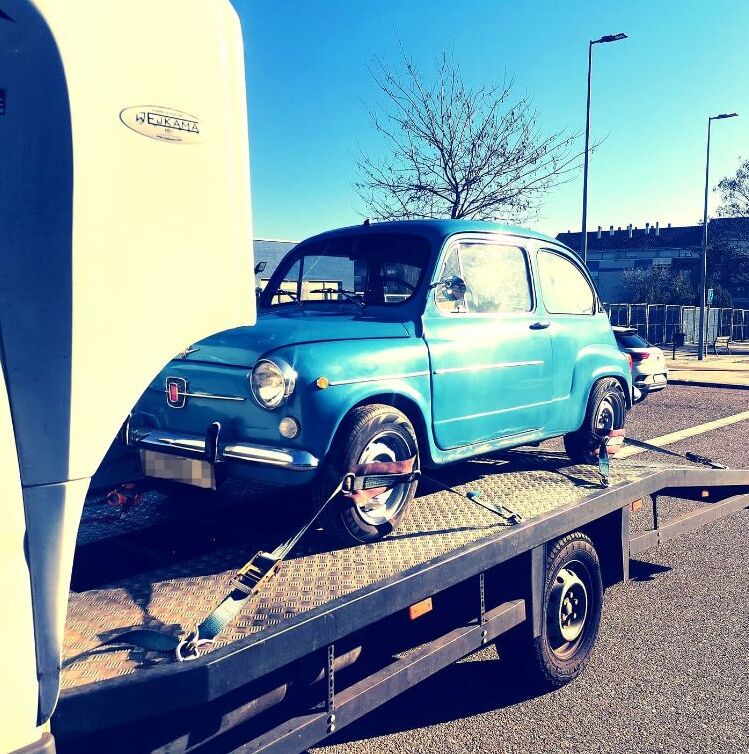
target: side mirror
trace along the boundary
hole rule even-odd
[[[257,274],[256,275],[261,273],[265,270],[267,263],[266,261],[261,261],[257,263],[256,263],[254,267],[254,274]]]
[[[467,288],[465,281],[460,276],[452,276],[441,281],[441,284],[446,295],[455,300],[462,300],[465,296]]]

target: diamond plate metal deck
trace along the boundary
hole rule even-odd
[[[131,522],[126,518],[106,523],[97,513],[97,503],[92,503],[84,513],[79,540],[80,548],[105,541],[114,553],[117,540],[127,538],[134,574],[97,588],[71,593],[64,646],[62,686],[64,690],[135,672],[140,669],[175,660],[137,649],[100,645],[104,641],[132,627],[154,628],[177,634],[202,619],[224,595],[235,570],[259,549],[271,549],[293,529],[292,515],[260,516],[268,508],[266,498],[245,494],[238,497],[225,496],[219,506],[183,507],[175,500],[150,494]],[[420,492],[395,534],[375,544],[332,551],[322,531],[312,531],[302,540],[264,594],[250,604],[218,640],[214,648],[234,642],[318,606],[492,534],[509,525],[482,508],[422,481]],[[565,455],[522,450],[496,457],[475,459],[440,471],[437,478],[463,492],[480,490],[485,499],[498,501],[529,518],[574,504],[601,488],[596,468],[569,466]],[[138,537],[147,537],[154,527],[164,535],[163,550],[169,552],[170,523],[179,520],[184,533],[195,522],[190,535],[199,541],[205,531],[205,548],[191,556],[139,573]],[[612,485],[636,480],[653,466],[615,464]],[[229,543],[203,525],[210,518],[223,520]],[[294,515],[301,522],[298,500]]]

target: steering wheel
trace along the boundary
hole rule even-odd
[[[391,281],[399,283],[405,286],[411,293],[415,291],[416,286],[408,282],[401,278],[393,276],[386,276],[382,278],[382,282],[385,283]]]

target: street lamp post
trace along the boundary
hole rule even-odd
[[[706,163],[704,195],[703,231],[702,248],[700,298],[699,334],[698,341],[698,360],[703,360],[705,355],[707,322],[705,316],[707,277],[707,253],[708,219],[709,172],[710,154],[711,126],[712,120],[717,120],[737,117],[738,113],[724,113],[716,116],[709,116],[708,121]]]
[[[618,41],[627,38],[627,35],[623,33],[619,33],[612,35],[606,35],[596,40],[589,41],[586,118],[584,164],[583,187],[582,226],[581,256],[587,266],[587,194],[589,151],[590,121],[591,85],[592,67],[592,55],[593,45]]]

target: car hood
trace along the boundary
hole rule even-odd
[[[279,348],[300,344],[329,341],[393,338],[404,338],[410,335],[404,323],[362,313],[349,314],[296,311],[292,313],[268,313],[259,315],[256,325],[223,331],[193,345],[178,357],[188,361],[250,367],[261,357]]]

